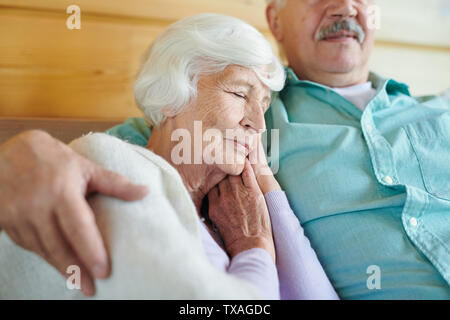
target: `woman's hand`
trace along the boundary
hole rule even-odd
[[[261,140],[261,135],[257,135],[259,136],[254,140],[255,144],[250,152],[248,157],[253,169],[259,186],[264,196],[268,192],[275,190],[281,190],[281,188],[268,165],[263,146]]]
[[[275,251],[269,214],[264,197],[259,187],[252,168],[247,159],[241,176],[229,176],[221,182],[209,192],[208,196],[209,202],[209,216],[211,220],[216,226],[225,245],[226,251],[232,258],[242,251],[254,248],[261,248],[267,250],[275,263]]]

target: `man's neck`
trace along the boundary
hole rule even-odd
[[[345,72],[340,73],[336,72],[329,72],[318,70],[307,70],[300,68],[295,68],[295,66],[290,66],[294,72],[300,80],[305,80],[321,84],[327,86],[335,88],[342,88],[356,85],[364,83],[368,81],[369,73],[369,69],[363,70],[356,70],[349,72]]]

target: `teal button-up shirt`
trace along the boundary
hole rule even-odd
[[[292,70],[287,68],[288,76],[285,88],[273,96],[271,107],[265,114],[268,134],[272,128],[279,130],[279,167],[276,177],[287,194],[292,207],[300,221],[330,279],[341,298],[348,299],[450,299],[450,107],[448,102],[436,97],[429,97],[421,100],[411,97],[405,85],[370,74],[370,80],[377,92],[363,112],[350,102],[326,86],[298,79]],[[125,124],[111,129],[109,133],[145,146],[149,133],[142,119],[129,119]]]
[[[326,86],[298,79],[293,71],[288,68],[286,87],[279,93],[275,94],[266,116],[267,129],[279,129],[279,170],[276,177],[287,194],[293,209],[303,226],[334,286],[342,298],[408,299],[413,298],[450,299],[450,178],[450,107],[448,102],[436,97],[421,101],[410,96],[406,85],[371,74],[369,79],[377,92],[363,112],[350,102]],[[379,289],[373,288],[379,275]]]

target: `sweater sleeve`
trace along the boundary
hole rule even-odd
[[[272,300],[276,300],[280,299],[279,281],[276,267],[269,253],[265,250],[261,248],[254,248],[238,253],[232,260],[228,269],[228,273],[247,281],[251,282],[259,291],[263,299]]]
[[[330,282],[316,255],[297,218],[294,214],[283,191],[278,190],[266,193],[265,196],[271,219],[276,252],[276,264],[278,272],[281,299],[294,300],[303,300],[312,299],[323,300],[340,299]]]
[[[261,248],[255,248],[243,251],[236,255],[231,261],[226,253],[218,244],[209,233],[206,226],[200,221],[201,236],[204,250],[211,264],[218,269],[252,284],[255,289],[259,292],[261,298],[271,300],[277,300],[280,298],[279,293],[279,284],[277,270],[275,265],[269,253],[265,250]]]

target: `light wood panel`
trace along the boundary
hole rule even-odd
[[[81,30],[68,30],[65,26],[65,15],[45,12],[31,12],[19,10],[2,10],[0,14],[0,56],[0,116],[33,116],[121,118],[140,114],[135,106],[132,85],[142,53],[166,25],[125,22],[113,18],[87,17],[83,18],[83,26]]]
[[[160,20],[151,20],[113,15],[82,14],[82,26],[80,30],[67,30],[65,23],[68,15],[64,12],[10,8],[3,8],[0,13],[0,116],[63,117],[82,117],[120,119],[141,114],[135,105],[132,87],[143,52],[155,38],[171,22]]]
[[[129,0],[125,1],[115,0],[0,0],[0,5],[27,9],[64,12],[69,5],[76,4],[81,8],[83,14],[94,15],[107,15],[121,17],[139,18],[152,21],[163,20],[172,22],[187,16],[202,12],[216,12],[235,16],[248,22],[261,30],[268,31],[264,13],[266,0]],[[381,27],[377,34],[377,40],[423,45],[450,47],[450,0],[375,0],[381,11]]]
[[[384,41],[421,45],[425,46],[442,47],[450,48],[450,0],[377,0],[374,2],[379,6],[381,13],[381,27],[377,32],[377,40]]]
[[[37,9],[48,11],[53,11],[64,12],[69,5],[76,4],[80,7],[83,14],[87,14],[108,15],[126,17],[142,18],[146,20],[167,20],[172,22],[181,18],[202,12],[213,12],[231,15],[242,19],[260,29],[268,29],[265,18],[264,12],[266,3],[265,0],[79,0],[75,1],[71,0],[0,0],[0,5],[11,6],[18,8]]]
[[[372,70],[386,77],[391,77],[398,81],[404,82],[410,86],[410,90],[413,95],[418,95],[439,94],[450,88],[450,50],[438,49],[429,49],[422,47],[403,46],[398,44],[386,42],[378,42],[372,54],[370,64]]]
[[[172,22],[186,16],[201,12],[216,12],[237,16],[258,27],[275,46],[275,42],[268,31],[264,16],[265,0],[129,0],[125,1],[103,0],[0,0],[0,116],[92,118],[120,119],[141,114],[135,105],[132,87],[142,53],[161,31]],[[381,28],[378,32],[376,46],[371,62],[372,70],[409,83],[414,94],[427,94],[438,93],[450,87],[450,35],[446,10],[449,0],[377,0],[383,17]],[[81,7],[81,30],[67,30],[66,25],[66,7],[74,2]]]

